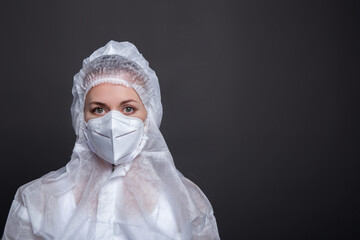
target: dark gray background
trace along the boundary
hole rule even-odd
[[[179,170],[201,187],[213,205],[222,239],[356,239],[360,236],[359,191],[359,72],[360,54],[359,1],[210,1],[45,1],[3,1],[0,10],[1,85],[0,89],[1,115],[1,211],[0,225],[2,230],[14,195],[18,187],[64,165],[69,161],[75,139],[70,116],[72,77],[80,68],[83,59],[110,40],[131,41],[139,48],[159,77],[164,108],[164,116],[161,129]]]

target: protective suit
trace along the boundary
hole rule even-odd
[[[73,125],[77,138],[70,161],[65,167],[50,173],[19,188],[13,201],[4,231],[3,239],[40,239],[73,240],[82,239],[86,240],[99,239],[147,239],[165,240],[174,239],[219,239],[216,222],[210,202],[198,187],[179,172],[174,165],[173,160],[163,137],[159,130],[162,116],[162,109],[158,79],[155,73],[132,43],[111,41],[83,61],[83,68],[74,77],[74,83],[72,91],[74,97],[71,109]],[[87,92],[94,86],[105,82],[124,85],[135,89],[147,111],[143,136],[134,159],[118,165],[113,165],[99,158],[89,147],[83,132],[87,125],[84,119],[84,103]],[[127,81],[118,77],[113,70],[120,66],[134,77]],[[93,71],[98,74],[88,74]]]

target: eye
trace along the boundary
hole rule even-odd
[[[105,113],[105,109],[100,107],[97,107],[95,108],[91,111],[95,114],[96,114],[100,115]]]
[[[124,113],[127,114],[133,113],[135,110],[133,107],[126,106],[128,107],[124,107],[123,110]]]

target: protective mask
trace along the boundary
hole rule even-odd
[[[95,154],[107,162],[117,165],[132,161],[138,152],[137,151],[142,139],[144,131],[144,123],[140,118],[126,116],[117,111],[111,111],[101,117],[90,119],[87,123],[84,132],[88,145]]]

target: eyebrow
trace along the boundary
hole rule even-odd
[[[105,106],[106,108],[106,104],[105,104],[101,102],[92,101],[94,102],[90,102],[90,105],[94,104],[95,105],[99,105],[103,107]]]
[[[137,101],[133,99],[128,99],[130,100],[126,100],[122,102],[121,102],[120,106],[121,105],[131,102],[137,102]]]
[[[136,102],[137,104],[137,101],[132,99],[128,99],[128,100],[123,101],[119,104],[122,105],[123,105],[130,102]],[[104,107],[108,106],[106,104],[101,102],[93,101],[94,102],[90,102],[90,104],[97,104],[95,105],[106,106]]]

